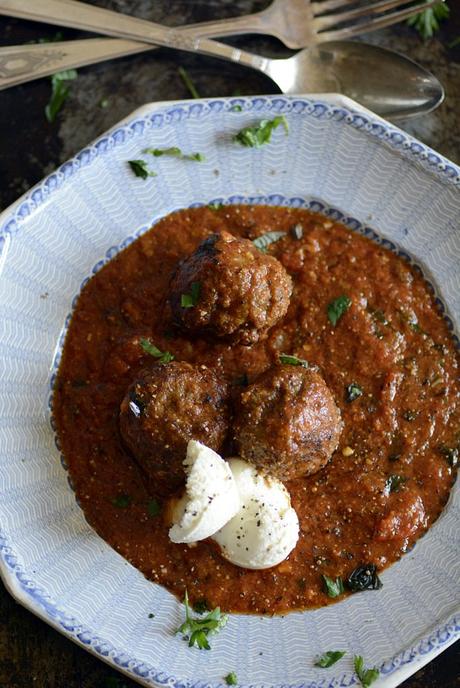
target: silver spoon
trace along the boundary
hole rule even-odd
[[[360,44],[333,42],[302,50],[292,57],[285,59],[268,59],[198,36],[196,28],[170,28],[72,0],[4,0],[0,0],[0,13],[108,34],[216,56],[249,66],[266,74],[286,93],[303,93],[324,91],[344,93],[356,99],[379,114],[389,117],[403,117],[433,110],[444,98],[442,86],[434,76],[406,58],[386,50]],[[39,75],[79,64],[89,64],[87,53],[83,62],[76,62],[75,52],[92,44],[99,53],[97,60],[107,59],[103,56],[104,42],[101,38],[87,41],[7,48],[6,51],[23,51],[0,64],[0,79],[11,77],[11,66],[24,70],[24,63],[33,64],[28,49],[42,57]],[[317,34],[324,36],[340,33],[336,31]],[[134,46],[132,52],[139,52],[139,46]]]

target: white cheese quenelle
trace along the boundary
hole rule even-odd
[[[237,566],[253,569],[263,569],[272,567],[282,562],[295,547],[299,536],[299,524],[297,515],[291,504],[289,493],[281,482],[275,478],[260,474],[255,467],[240,459],[234,458],[228,461],[237,487],[241,504],[239,510],[232,519],[223,526],[212,538],[220,545],[222,556]]]
[[[214,534],[226,523],[233,518],[240,508],[240,500],[236,484],[228,463],[215,452],[198,441],[192,440],[188,442],[186,458],[184,462],[184,469],[187,476],[186,482],[185,493],[176,503],[172,511],[172,518],[173,524],[169,531],[169,538],[176,543],[190,543],[202,540]]]

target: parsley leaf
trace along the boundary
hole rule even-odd
[[[150,340],[145,338],[141,338],[139,343],[143,350],[154,357],[159,359],[159,363],[168,363],[174,360],[174,355],[167,351],[163,352],[158,349]]]
[[[328,668],[334,664],[342,658],[346,654],[345,651],[328,651],[323,654],[315,661],[314,666],[322,668]]]
[[[190,294],[181,294],[181,307],[188,308],[196,306],[199,300],[201,291],[201,284],[198,282],[191,282]]]
[[[238,682],[236,673],[234,672],[230,672],[224,679],[227,685],[237,685]]]
[[[394,474],[388,476],[385,485],[385,492],[388,494],[399,491],[401,487],[407,480],[405,476]]]
[[[183,67],[179,67],[178,72],[186,87],[194,99],[199,99],[200,95],[195,86],[192,80],[187,72]]]
[[[441,2],[430,8],[422,11],[409,18],[407,21],[408,25],[414,27],[425,40],[432,38],[433,34],[440,28],[440,22],[447,19],[450,13],[450,9],[446,3]]]
[[[154,517],[160,514],[161,512],[161,507],[158,501],[157,500],[152,498],[148,503],[147,508],[147,509],[149,516]]]
[[[228,618],[228,614],[222,614],[219,607],[217,607],[203,618],[193,618],[190,614],[190,610],[187,591],[186,590],[184,601],[186,618],[184,623],[177,629],[176,633],[181,633],[188,641],[189,648],[195,646],[201,649],[209,650],[210,646],[208,640],[208,636],[212,635],[220,631],[226,625]]]
[[[127,162],[136,176],[141,178],[145,180],[149,177],[153,177],[157,176],[155,172],[148,170],[147,163],[143,160],[131,160]]]
[[[286,232],[282,231],[271,231],[265,233],[251,241],[257,249],[265,253],[267,248],[270,244],[274,243],[286,236]]]
[[[205,160],[205,156],[199,152],[190,154],[184,154],[179,147],[170,147],[168,148],[148,148],[143,151],[143,153],[152,155],[155,157],[165,156],[175,157],[184,160],[188,160],[201,162]]]
[[[292,355],[280,354],[279,359],[282,364],[286,364],[296,366],[300,366],[305,368],[309,368],[309,363],[305,360]]]
[[[251,127],[247,127],[239,131],[234,137],[234,141],[239,143],[244,146],[249,147],[254,147],[258,148],[267,143],[271,140],[271,136],[274,129],[281,125],[283,126],[287,134],[289,130],[288,123],[284,115],[275,117],[273,120],[262,120],[256,125]]]
[[[78,75],[75,69],[68,69],[52,75],[51,79],[52,91],[50,100],[45,108],[45,114],[49,123],[54,123],[57,114],[62,107],[70,92],[70,88],[66,83],[77,78]]]
[[[131,505],[132,499],[128,494],[119,494],[118,496],[112,499],[112,504],[117,507],[120,508],[126,508]]]
[[[367,669],[364,668],[364,661],[362,656],[356,655],[354,657],[354,668],[357,675],[363,687],[363,688],[367,688],[379,677],[380,673],[377,668]]]
[[[352,301],[347,295],[342,295],[330,302],[327,307],[327,312],[329,320],[333,326],[337,326],[336,325],[340,319],[348,309],[352,303]]]
[[[346,403],[350,403],[360,397],[363,393],[362,388],[356,383],[352,383],[346,387]]]
[[[330,598],[336,598],[344,592],[344,587],[343,582],[341,577],[337,577],[335,580],[326,575],[322,574],[324,590]]]

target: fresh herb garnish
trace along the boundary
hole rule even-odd
[[[230,672],[224,679],[227,685],[237,685],[238,682],[236,673],[234,672]]]
[[[155,157],[165,156],[175,157],[184,160],[188,160],[201,162],[205,160],[205,156],[199,152],[190,154],[184,154],[179,147],[170,147],[168,148],[148,148],[143,151],[143,153],[152,155]]]
[[[49,123],[53,123],[57,114],[62,107],[70,92],[70,88],[66,83],[77,78],[78,75],[76,69],[69,69],[57,73],[51,76],[52,93],[49,101],[45,108],[45,114]]]
[[[450,13],[450,9],[446,3],[441,2],[430,8],[422,11],[409,18],[407,21],[408,25],[414,27],[425,40],[431,38],[436,31],[440,28],[440,22],[447,19]]]
[[[354,655],[354,668],[363,688],[367,688],[378,678],[380,674],[379,670],[375,667],[371,669],[365,669],[363,657]]]
[[[299,240],[303,237],[303,226],[299,223],[295,224],[292,228],[291,226],[290,233],[291,235],[294,239]]]
[[[210,612],[211,610],[207,601],[206,598],[201,598],[194,603],[193,608],[194,611],[199,614],[203,614],[207,612]]]
[[[351,305],[352,301],[347,295],[342,295],[330,302],[327,307],[327,312],[329,320],[334,327]]]
[[[128,161],[128,163],[135,175],[145,180],[149,177],[153,177],[157,176],[156,173],[148,169],[146,161],[140,159],[138,160],[132,160]]]
[[[441,446],[439,449],[440,453],[445,457],[451,467],[456,467],[459,461],[460,455],[459,448],[455,447],[454,448],[450,448],[446,446]]]
[[[399,492],[399,491],[402,486],[408,479],[404,476],[396,474],[388,475],[385,485],[385,492],[388,494],[395,492]]]
[[[280,354],[279,357],[279,361],[283,364],[291,365],[296,366],[300,366],[305,368],[309,368],[309,363],[305,360],[292,355]]]
[[[243,109],[241,105],[237,104],[234,104],[230,109],[231,111],[236,112],[241,112]]]
[[[345,651],[328,651],[323,654],[315,661],[314,666],[322,668],[329,668],[342,658],[346,653]]]
[[[363,393],[362,388],[356,383],[352,383],[346,387],[346,397],[345,395],[346,402],[350,403],[360,397]]]
[[[161,506],[157,500],[153,498],[148,502],[147,507],[147,511],[150,517],[155,517],[161,513]]]
[[[273,243],[274,243],[286,236],[286,232],[282,231],[269,231],[256,238],[252,240],[252,242],[256,248],[265,253],[266,253],[267,247]]]
[[[418,411],[414,410],[406,410],[403,415],[404,419],[408,421],[413,421],[418,415]]]
[[[187,72],[183,67],[179,67],[178,72],[184,83],[187,88],[194,99],[199,99],[200,95],[197,90],[192,80]]]
[[[239,131],[234,137],[234,141],[239,143],[244,146],[249,147],[254,147],[258,148],[267,143],[271,140],[271,136],[274,129],[281,125],[283,126],[287,134],[289,130],[288,123],[284,115],[275,117],[273,120],[262,120],[256,125],[251,127],[247,127]]]
[[[112,504],[117,507],[120,508],[126,508],[131,505],[132,499],[128,494],[121,494],[116,497],[112,499]]]
[[[190,294],[181,294],[181,307],[188,308],[196,306],[199,300],[201,291],[201,284],[198,282],[192,282],[190,289]]]
[[[187,591],[186,590],[184,600],[186,618],[184,623],[177,629],[176,633],[182,633],[188,641],[189,648],[195,646],[201,649],[209,650],[210,646],[208,640],[208,636],[215,634],[226,625],[228,618],[228,614],[222,614],[219,607],[216,608],[203,618],[193,618],[190,613],[190,610]]]
[[[353,592],[357,592],[367,590],[377,590],[382,588],[383,584],[377,574],[375,564],[364,564],[354,569],[347,580],[347,587]]]
[[[344,593],[344,587],[343,582],[341,577],[337,577],[335,580],[326,575],[322,574],[324,593],[325,591],[330,598],[335,598]]]
[[[163,352],[158,349],[149,339],[145,338],[141,338],[139,343],[143,350],[147,353],[158,359],[160,363],[168,363],[174,360],[174,355],[167,351]]]

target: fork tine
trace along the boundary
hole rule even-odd
[[[322,0],[318,1],[314,0],[310,3],[313,10],[315,16],[337,9],[345,8],[347,6],[358,4],[359,0]]]
[[[398,7],[402,5],[407,5],[409,0],[380,0],[370,4],[346,11],[322,17],[315,17],[314,22],[314,30],[319,31],[333,27],[345,22],[374,14],[378,14]]]
[[[408,8],[397,11],[382,17],[374,17],[368,21],[357,23],[351,26],[336,30],[326,31],[316,34],[315,38],[317,43],[347,39],[364,33],[380,29],[402,21],[417,13],[429,8],[439,3],[439,0],[423,0]]]

